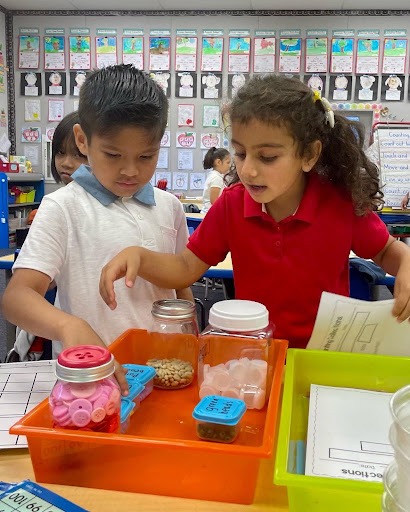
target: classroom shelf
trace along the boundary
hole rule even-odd
[[[39,205],[40,203],[40,201],[36,201],[38,202],[19,203],[15,203],[11,204],[8,205],[9,208],[13,208],[29,206]]]

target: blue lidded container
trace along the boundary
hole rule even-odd
[[[243,400],[214,395],[210,395],[203,398],[197,405],[194,410],[192,415],[196,422],[196,426],[197,434],[201,439],[215,442],[230,443],[234,441],[240,432],[240,422],[246,410],[246,405]]]
[[[140,395],[140,401],[142,401],[152,392],[153,388],[153,383],[156,372],[154,368],[150,366],[133,364],[124,364],[123,367],[128,370],[125,376],[130,387],[133,382],[138,382],[144,386],[144,389]]]
[[[121,397],[121,410],[120,414],[121,428],[121,433],[124,434],[128,428],[130,420],[130,417],[133,412],[135,407],[136,407],[136,403],[129,399],[125,397]]]

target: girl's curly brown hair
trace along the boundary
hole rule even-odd
[[[307,155],[314,140],[322,141],[322,153],[313,170],[337,186],[345,189],[351,195],[357,215],[363,215],[370,210],[378,209],[383,203],[383,194],[380,189],[378,168],[366,156],[363,150],[364,128],[360,123],[351,121],[335,112],[335,124],[333,128],[326,122],[324,106],[321,101],[314,101],[313,91],[297,79],[274,75],[254,76],[242,87],[224,112],[232,123],[246,124],[255,119],[268,125],[285,127],[296,142],[299,156]],[[239,178],[234,168],[226,177],[229,184],[238,182]]]

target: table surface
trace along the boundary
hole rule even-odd
[[[91,512],[111,512],[119,510],[127,512],[135,512],[139,510],[146,512],[268,512],[279,512],[288,510],[286,488],[273,486],[273,459],[268,460],[262,460],[254,503],[250,505],[243,505],[195,500],[152,495],[148,495],[59,485],[40,484]],[[27,449],[14,449],[0,451],[0,479],[9,482],[17,482],[28,478],[34,481],[34,475],[29,454]],[[227,486],[229,482],[227,477]]]
[[[185,215],[187,219],[191,218],[192,219],[203,220],[206,214],[204,213],[185,213]]]

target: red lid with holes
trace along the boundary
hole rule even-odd
[[[108,363],[111,359],[111,354],[107,348],[94,345],[78,345],[80,346],[71,347],[64,350],[58,355],[58,363],[63,366],[70,368],[88,368],[97,367]]]

